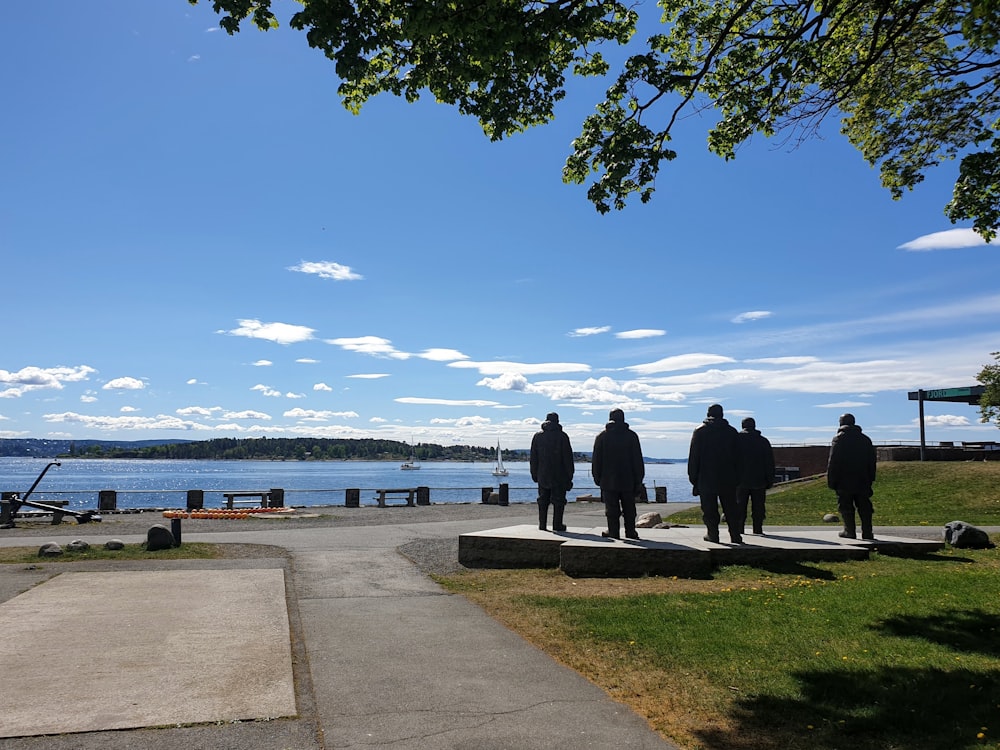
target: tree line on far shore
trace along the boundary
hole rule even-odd
[[[495,461],[496,448],[464,445],[448,446],[425,443],[410,444],[400,441],[377,439],[309,438],[263,438],[221,438],[204,441],[138,446],[119,445],[115,446],[89,445],[77,449],[74,443],[63,457],[86,458],[186,459],[227,460],[406,460],[412,457],[419,461]],[[517,460],[525,452],[503,450],[504,459]]]

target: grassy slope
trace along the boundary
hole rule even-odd
[[[558,571],[471,571],[443,580],[446,586],[480,604],[495,617],[645,716],[656,731],[681,747],[714,750],[840,750],[1000,748],[1000,555],[997,550],[949,551],[915,560],[875,555],[865,562],[799,564],[782,569],[723,568],[710,579],[570,579]],[[875,505],[881,525],[941,524],[957,518],[982,525],[1000,524],[1000,464],[881,464]],[[769,504],[769,523],[807,524],[836,508],[823,482],[795,486],[774,495]]]
[[[876,526],[924,525],[941,526],[955,519],[978,525],[1000,525],[1000,461],[988,462],[891,462],[878,464],[878,473],[873,496]],[[787,485],[770,491],[767,502],[767,525],[804,525],[819,524],[824,514],[837,512],[836,495],[827,487],[825,477]],[[700,511],[693,509],[671,515],[669,520],[680,523],[701,523]]]

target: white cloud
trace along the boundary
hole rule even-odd
[[[192,63],[200,61],[202,55],[196,54],[188,57],[187,60],[188,63]]]
[[[346,378],[361,379],[379,379],[391,376],[387,373],[362,373],[360,374],[354,374],[345,376]]]
[[[896,248],[908,251],[929,251],[945,249],[957,249],[987,245],[985,240],[971,228],[957,228],[924,235],[901,245]]]
[[[145,383],[139,379],[131,377],[122,377],[111,380],[103,386],[103,390],[141,390],[145,388]]]
[[[228,411],[223,414],[221,418],[226,419],[239,419],[244,420],[248,419],[261,420],[270,420],[271,416],[262,412],[251,410],[244,410],[242,411]]]
[[[371,423],[379,424],[380,423],[387,423],[388,421],[387,419],[380,417],[373,417],[368,420]]]
[[[76,367],[59,367],[49,368],[27,367],[15,372],[0,370],[0,385],[9,386],[0,392],[0,398],[10,398],[19,397],[27,392],[40,389],[54,389],[59,390],[63,388],[63,383],[86,380],[90,374],[98,371],[88,366],[78,366]]]
[[[120,410],[121,413],[131,413],[139,411],[139,409],[135,407],[129,406],[123,406]]]
[[[315,391],[332,391],[333,389],[325,383],[322,382],[314,384],[313,389]]]
[[[602,326],[600,327],[585,327],[576,329],[567,334],[572,337],[582,337],[602,334],[610,331],[612,326]]]
[[[925,416],[925,426],[944,426],[961,427],[968,426],[970,423],[967,417],[955,415],[935,415],[933,416]],[[913,420],[913,424],[919,424],[919,418]]]
[[[230,335],[267,340],[284,345],[305,341],[313,338],[314,329],[308,327],[277,322],[265,323],[255,319],[240,319],[238,328],[226,332]]]
[[[315,364],[320,361],[315,359],[309,358],[300,358],[295,360],[296,363],[307,364]]]
[[[340,347],[345,350],[377,357],[387,357],[397,359],[409,359],[411,355],[397,350],[392,345],[390,339],[374,336],[364,336],[360,337],[350,337],[329,339],[325,342]]]
[[[483,386],[496,391],[525,391],[529,386],[529,382],[523,374],[519,373],[505,373],[496,378],[485,378],[476,383],[477,386]]]
[[[769,311],[750,311],[739,314],[730,321],[737,324],[741,324],[748,321],[753,321],[771,317],[773,313]]]
[[[490,375],[517,374],[527,375],[540,374],[551,374],[575,372],[588,372],[592,369],[589,365],[580,363],[540,363],[532,364],[501,361],[475,362],[469,361],[450,362],[447,367],[473,369],[477,369],[481,375]]]
[[[300,408],[294,408],[283,413],[284,417],[302,420],[303,421],[325,421],[335,418],[359,418],[359,413],[352,411],[307,410]]]
[[[468,416],[460,418],[452,419],[435,418],[431,420],[431,424],[436,425],[447,425],[465,428],[470,427],[481,428],[492,425],[492,420],[486,417],[476,416]]]
[[[214,412],[221,411],[221,407],[214,407],[208,408],[196,406],[177,408],[176,413],[182,416],[190,416],[194,415],[207,417],[211,417]]]
[[[263,367],[272,366],[273,362],[265,359],[261,359],[254,362],[251,366],[259,367]]]
[[[66,412],[55,414],[46,414],[42,416],[47,422],[80,424],[87,428],[109,431],[122,430],[166,430],[195,431],[214,430],[216,427],[180,419],[169,415],[158,415],[154,417],[123,416],[117,417],[83,415],[72,412]]]
[[[266,385],[261,384],[257,384],[249,390],[260,392],[263,395],[269,397],[281,397],[281,392]]]
[[[83,403],[93,403],[99,400],[96,396],[88,394],[80,395],[80,401]]]
[[[821,361],[817,358],[812,356],[787,356],[785,357],[759,358],[743,360],[747,363],[760,364],[789,365],[800,365]]]
[[[293,399],[297,399],[306,398],[305,394],[299,393],[289,392],[285,394],[285,398]]]
[[[186,385],[191,385],[198,384],[198,382],[196,378],[191,378],[186,381]]]
[[[335,262],[329,261],[309,262],[303,261],[296,266],[292,266],[287,269],[291,271],[317,275],[321,278],[339,281],[345,281],[360,280],[365,277],[352,271],[350,267]]]
[[[498,406],[498,402],[483,400],[459,400],[432,398],[411,397],[402,397],[394,399],[397,403],[424,405],[459,406],[487,407]]]
[[[616,338],[623,339],[640,339],[664,336],[667,332],[661,329],[635,329],[628,331],[624,331],[614,334]]]
[[[780,390],[803,393],[850,393],[887,391],[905,389],[908,383],[928,381],[923,365],[899,360],[870,360],[851,362],[819,362],[788,370],[757,374],[762,389],[769,390]]]
[[[661,359],[654,362],[627,367],[623,369],[642,375],[681,370],[695,369],[709,365],[735,362],[734,358],[719,355],[704,353],[689,353],[691,354],[678,355]]]
[[[642,395],[647,386],[626,381],[622,382],[606,376],[599,378],[588,378],[584,381],[566,380],[543,381],[531,384],[525,388],[525,392],[543,396],[553,401],[564,403],[579,407],[604,407],[610,405],[633,409],[648,408],[642,399],[633,396]]]
[[[818,404],[814,405],[818,408],[835,408],[833,409],[866,407],[873,405],[869,402],[859,401],[840,401],[830,403]]]
[[[416,356],[427,360],[447,362],[459,360],[466,360],[470,358],[458,350],[443,348],[431,348],[425,350]]]

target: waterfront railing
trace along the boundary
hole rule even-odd
[[[209,490],[148,489],[134,490],[78,490],[34,491],[30,500],[40,503],[52,502],[74,510],[95,510],[99,512],[118,512],[204,508],[225,508],[228,495],[260,494],[264,503],[272,507],[378,506],[378,492],[385,487],[345,488],[262,489],[258,488],[213,489]],[[503,483],[499,486],[457,487],[415,487],[418,505],[471,503],[510,504],[534,503],[537,499],[537,486],[513,487]],[[568,499],[597,500],[601,496],[597,486],[575,486]],[[667,489],[655,485],[638,499],[654,502],[667,502]],[[3,499],[8,500],[17,493],[3,492]]]

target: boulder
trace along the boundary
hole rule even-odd
[[[662,523],[662,516],[656,512],[648,512],[640,515],[637,519],[635,524],[636,528],[654,528],[658,524]]]
[[[119,550],[123,549],[125,545],[124,542],[118,539],[112,539],[107,541],[104,545],[104,549],[109,550]]]
[[[63,554],[63,549],[58,543],[52,542],[43,544],[39,549],[38,554],[39,557],[56,557]]]
[[[165,526],[161,524],[155,524],[147,531],[146,551],[157,551],[169,549],[175,546],[174,538],[170,530]]]
[[[75,539],[77,540],[73,540],[66,545],[66,551],[72,551],[79,552],[88,550],[90,547],[89,543],[83,540]]]
[[[954,521],[945,525],[943,532],[944,539],[947,543],[956,548],[977,549],[985,549],[994,548],[995,544],[991,542],[988,534],[983,530],[962,521]]]

